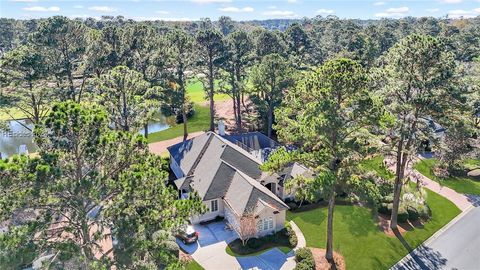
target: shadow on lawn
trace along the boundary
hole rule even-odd
[[[344,214],[349,218],[345,218],[344,221],[348,226],[349,231],[353,236],[357,237],[361,236],[365,236],[372,232],[372,227],[370,223],[370,208],[367,212],[359,206],[354,206],[348,210],[352,210]]]
[[[420,270],[439,269],[446,265],[447,259],[443,258],[441,253],[423,245],[420,246],[414,250],[412,248],[404,238],[398,230],[393,230],[396,236],[402,244],[408,250],[410,254],[410,258],[400,264],[395,265],[392,269],[397,270]]]

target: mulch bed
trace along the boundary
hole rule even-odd
[[[179,251],[179,257],[180,261],[188,262],[192,260],[193,260],[192,256],[181,249]]]
[[[334,270],[332,269],[340,270],[344,270],[346,269],[346,265],[343,256],[336,252],[334,252],[334,258],[335,266],[331,267],[333,266],[326,260],[325,255],[326,251],[325,249],[313,248],[309,248],[312,252],[315,261],[316,269],[317,270]]]
[[[389,236],[394,237],[396,237],[394,232],[390,227],[390,216],[383,214],[378,214],[378,225],[380,230]],[[398,230],[402,236],[403,235],[407,232],[413,230],[416,228],[423,228],[423,223],[419,220],[417,221],[411,222],[409,221],[405,223],[398,223]]]

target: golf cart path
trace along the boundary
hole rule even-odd
[[[470,198],[463,194],[461,194],[448,187],[442,186],[437,182],[430,179],[419,172],[413,169],[412,162],[409,162],[406,169],[405,176],[410,177],[413,181],[418,182],[423,186],[436,193],[446,198],[451,201],[463,212],[473,207],[474,203]],[[388,169],[395,173],[395,161],[391,158],[386,158],[385,162]],[[423,159],[423,157],[419,156],[418,159]]]
[[[180,137],[172,138],[174,139],[165,140],[148,144],[150,152],[158,155],[162,155],[166,153],[167,153],[167,148],[183,141],[183,136],[178,136]],[[190,139],[204,133],[203,131],[201,131],[197,132],[189,133],[187,139]]]

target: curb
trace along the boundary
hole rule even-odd
[[[440,233],[441,234],[454,225],[462,218],[472,210],[475,208],[473,205],[471,205],[463,211],[448,223],[436,232],[425,241],[421,244],[424,245],[428,244],[434,240],[439,237]]]
[[[418,249],[422,247],[427,245],[436,239],[444,232],[454,225],[462,218],[472,210],[475,208],[473,205],[471,205],[454,218],[431,236],[416,248],[410,252],[400,260],[391,267],[390,270],[395,270],[397,265],[401,265],[402,264],[409,259],[412,258],[412,254]]]

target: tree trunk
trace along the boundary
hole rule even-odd
[[[326,254],[326,258],[331,264],[333,261],[333,220],[334,216],[335,196],[335,191],[333,187],[333,189],[329,199],[328,206],[327,228],[327,237]]]
[[[238,121],[237,111],[236,104],[236,97],[235,93],[233,93],[232,98],[233,107],[234,115],[235,122],[237,125]]]
[[[267,135],[270,139],[272,134],[273,117],[273,110],[272,106],[269,106],[268,110],[267,129]]]
[[[242,79],[240,72],[237,68],[235,72],[236,85],[235,83],[236,89],[234,97],[234,102],[236,102],[236,110],[237,120],[236,118],[237,131],[242,134],[242,126],[241,103],[241,99],[243,92],[243,91],[242,87],[240,87]]]
[[[238,121],[237,124],[237,128],[239,133],[242,133],[242,119],[240,103],[241,99],[240,95],[238,92],[236,100],[237,106],[236,104],[237,114]]]
[[[403,179],[401,171],[402,158],[403,144],[403,138],[402,138],[399,143],[397,147],[396,166],[396,178],[395,178],[393,203],[391,216],[391,220],[390,227],[392,230],[396,230],[398,225],[398,220],[397,222],[398,215],[398,211],[400,203],[400,199],[401,191],[403,184]]]
[[[210,104],[210,131],[215,131],[214,119],[215,115],[215,111],[214,102],[213,97],[214,99],[213,90],[214,89],[211,89],[209,94]],[[211,88],[213,88],[212,86]]]
[[[148,123],[144,125],[144,134],[145,138],[148,138],[149,131],[148,130]]]
[[[209,91],[210,111],[210,131],[215,131],[214,119],[215,115],[214,98],[214,80],[213,67],[213,63],[211,63],[209,69],[210,74],[209,79]]]
[[[188,122],[187,115],[184,107],[182,110],[183,127],[184,132],[183,137],[183,141],[186,141],[188,137],[187,120]]]
[[[409,152],[411,149],[414,142],[414,135],[417,129],[417,121],[414,121],[411,126],[407,142],[404,147],[404,137],[402,136],[397,148],[397,152],[396,177],[394,191],[394,199],[392,209],[391,222],[390,226],[392,230],[397,229],[398,223],[398,209],[400,204],[400,200],[401,192],[403,185],[403,181],[405,174],[405,170],[407,166],[409,158]],[[414,115],[416,120],[418,117],[418,108]]]

